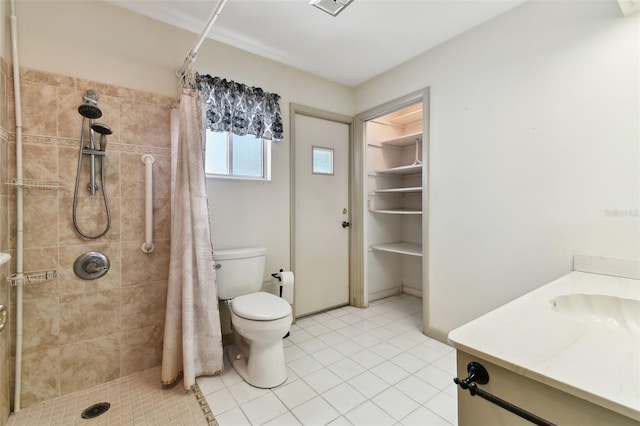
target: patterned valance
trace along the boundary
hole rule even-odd
[[[206,128],[217,132],[230,132],[240,136],[250,134],[267,140],[278,141],[283,140],[283,128],[282,117],[278,101],[281,97],[277,94],[265,92],[260,88],[247,86],[247,85],[208,75],[196,75],[197,87],[205,100],[206,118]]]

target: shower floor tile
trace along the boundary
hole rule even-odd
[[[160,368],[157,367],[91,388],[66,395],[25,408],[9,417],[7,426],[66,426],[85,425],[124,426],[133,425],[152,426],[169,425],[208,426],[216,423],[208,421],[193,391],[185,391],[179,381],[176,386],[164,390],[160,383]],[[105,413],[92,419],[81,419],[81,412],[97,402],[109,402],[112,406]]]

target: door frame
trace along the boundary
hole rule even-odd
[[[422,156],[424,167],[422,175],[422,185],[423,189],[422,202],[422,243],[423,257],[422,280],[423,314],[423,324],[425,332],[433,333],[429,325],[429,255],[430,251],[429,240],[429,205],[430,192],[429,188],[430,136],[430,92],[429,87],[417,91],[357,114],[354,120],[354,166],[353,195],[354,205],[352,209],[352,221],[353,252],[355,263],[353,267],[359,271],[352,283],[354,300],[353,305],[359,307],[368,307],[367,262],[367,246],[365,220],[367,197],[365,190],[366,178],[366,153],[365,126],[366,122],[398,110],[421,102],[423,106],[423,133]]]
[[[295,188],[295,170],[296,172],[295,149],[296,144],[295,137],[295,119],[296,115],[301,115],[324,120],[345,124],[349,127],[348,148],[349,155],[348,162],[349,173],[348,190],[349,194],[348,205],[349,214],[348,219],[351,224],[354,217],[352,209],[354,205],[352,200],[354,176],[353,171],[354,145],[354,117],[293,103],[289,103],[289,138],[290,142],[289,146],[290,180],[290,263],[291,271],[295,272],[295,212]],[[353,247],[354,243],[353,232],[353,223],[349,232],[349,300],[352,301],[353,275],[356,269],[353,260]],[[296,307],[294,302],[293,309],[293,317],[296,318]],[[296,289],[294,285],[294,301]]]

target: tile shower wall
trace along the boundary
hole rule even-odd
[[[8,227],[8,204],[7,187],[3,183],[7,181],[8,175],[7,163],[8,157],[8,143],[9,139],[8,126],[8,98],[7,89],[9,82],[9,66],[0,56],[0,252],[7,252],[9,248]],[[9,416],[10,408],[9,383],[10,369],[10,334],[7,327],[0,335],[0,424],[4,424]],[[0,266],[0,303],[9,305],[9,290],[6,280],[9,269],[9,264]]]
[[[160,365],[169,259],[170,217],[169,189],[170,175],[170,112],[173,99],[143,92],[70,77],[23,69],[21,75],[23,122],[23,175],[27,178],[59,182],[58,190],[24,190],[24,271],[57,269],[58,277],[45,283],[24,285],[24,309],[22,395],[23,407]],[[103,115],[98,121],[111,127],[106,159],[106,184],[112,219],[111,231],[96,240],[85,240],[76,233],[72,224],[72,207],[82,118],[76,110],[87,88],[96,90]],[[107,223],[100,194],[90,198],[86,193],[89,168],[83,166],[78,207],[78,222],[83,231],[90,234],[99,233]],[[146,153],[154,155],[154,253],[144,254],[141,249],[144,238],[144,166],[140,157]],[[109,272],[98,280],[86,281],[75,276],[72,265],[78,256],[89,251],[104,252],[112,262]],[[15,251],[15,193],[10,188],[5,196],[8,200],[9,246]],[[4,161],[8,160],[8,176],[15,176],[15,138],[13,124],[8,124],[9,140]],[[12,90],[8,90],[8,116],[13,117]]]

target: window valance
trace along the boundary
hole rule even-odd
[[[277,141],[283,140],[283,126],[279,103],[280,96],[274,93],[265,92],[261,88],[248,86],[240,83],[207,75],[197,75],[196,81],[198,89],[204,98],[206,114],[206,128],[218,132],[229,132],[241,136],[249,134],[268,140]]]

